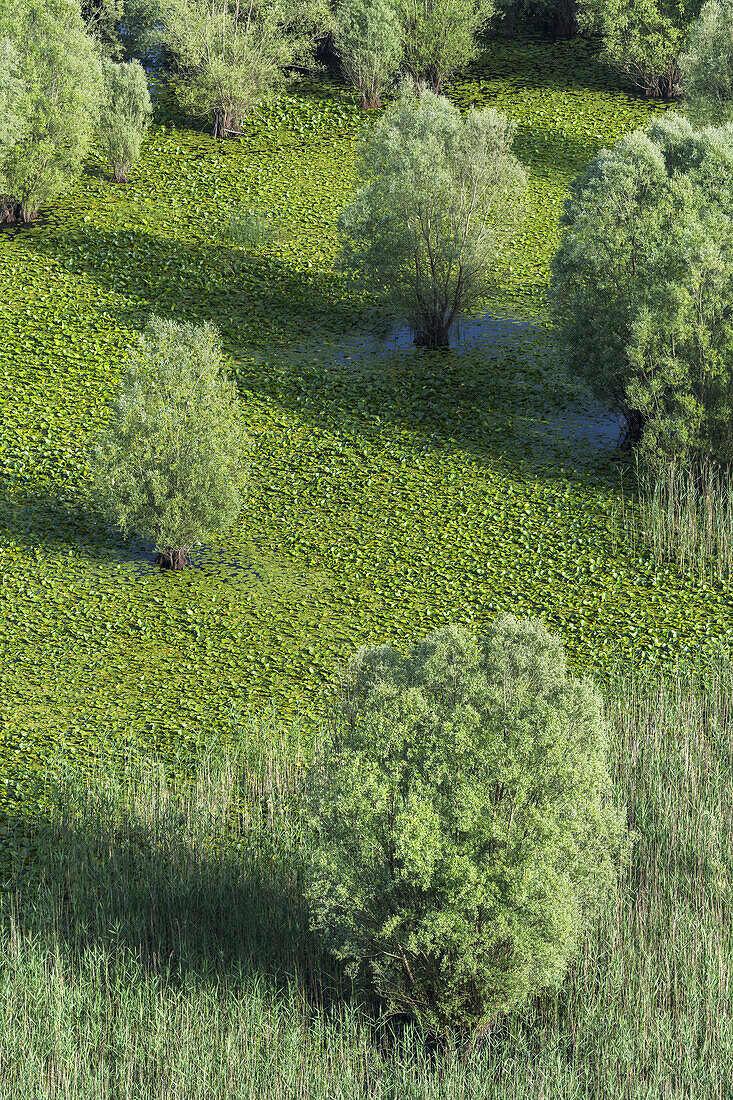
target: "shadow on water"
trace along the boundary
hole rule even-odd
[[[446,362],[464,354],[477,354],[484,350],[493,357],[500,346],[512,352],[535,340],[547,341],[547,328],[542,324],[489,312],[480,317],[458,320],[452,328],[450,348],[428,351],[415,345],[412,332],[407,324],[371,322],[359,332],[330,343],[330,365],[335,369],[350,367],[360,375],[374,371],[374,359],[392,356],[424,358],[426,353]],[[552,402],[544,400],[541,393],[528,391],[514,418],[521,431],[526,434],[527,445],[541,457],[543,452],[566,443],[580,448],[590,462],[603,455],[610,458],[623,442],[625,431],[624,419],[617,413],[588,396],[579,398],[561,411],[552,411]]]
[[[409,325],[396,323],[385,325],[371,323],[363,332],[340,340],[334,359],[335,363],[352,363],[356,365],[361,357],[368,355],[386,355],[421,350],[416,348]],[[492,345],[500,340],[515,338],[528,331],[541,332],[541,326],[488,312],[478,318],[457,320],[451,330],[451,343],[448,351],[456,353],[480,347],[488,343]]]

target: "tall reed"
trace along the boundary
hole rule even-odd
[[[641,1100],[723,1100],[733,1079],[733,742],[731,738],[733,679],[728,653],[701,669],[679,667],[665,678],[659,669],[613,669],[602,686],[612,732],[613,784],[638,835],[630,864],[619,869],[618,890],[587,934],[560,993],[538,999],[517,1015],[500,1021],[487,1043],[466,1061],[454,1050],[436,1056],[409,1027],[390,1031],[369,999],[351,987],[310,936],[301,888],[307,834],[299,809],[305,756],[273,720],[252,722],[226,743],[203,750],[193,778],[179,780],[153,760],[104,758],[85,769],[61,760],[50,769],[47,793],[32,822],[37,868],[18,866],[14,890],[0,902],[0,1098],[84,1100],[328,1100],[380,1098],[427,1100],[574,1100],[607,1097]]]
[[[728,470],[709,459],[697,464],[670,463],[656,471],[641,469],[636,457],[637,508],[627,505],[622,491],[621,504],[614,510],[621,529],[630,536],[635,551],[637,542],[650,548],[658,561],[674,561],[681,570],[703,579],[715,578],[729,582],[733,568],[733,488]]]

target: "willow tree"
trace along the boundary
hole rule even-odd
[[[314,931],[352,977],[370,984],[392,1013],[409,1013],[436,1036],[461,1032],[481,1038],[503,1014],[520,1011],[531,996],[559,988],[586,932],[616,888],[619,862],[627,860],[634,835],[627,832],[625,810],[615,802],[608,757],[609,730],[593,680],[568,677],[562,643],[539,622],[503,614],[477,639],[457,624],[435,631],[404,655],[389,645],[362,646],[349,662],[332,709],[331,725],[306,781],[313,836],[306,888]]]
[[[405,65],[415,82],[424,81],[435,93],[440,93],[444,84],[476,58],[480,49],[477,36],[487,28],[496,10],[494,0],[394,0],[395,8],[402,25]]]
[[[370,109],[381,106],[381,95],[385,86],[389,84],[399,69],[403,57],[402,30],[395,11],[393,0],[341,0],[338,7],[335,31],[335,51],[340,60],[343,75],[361,94],[363,107]]]
[[[567,368],[591,389],[599,400],[613,404],[627,419],[629,442],[635,442],[648,465],[656,467],[670,460],[712,458],[723,463],[733,461],[733,324],[733,125],[697,131],[677,112],[668,112],[596,154],[584,173],[574,179],[560,219],[560,244],[552,261],[548,300]]]
[[[602,56],[611,68],[623,73],[649,96],[657,98],[678,98],[681,90],[680,56],[685,47],[690,25],[699,13],[702,0],[578,0],[577,25],[581,31],[600,36],[602,43]]]
[[[191,547],[227,530],[240,512],[247,478],[245,455],[247,441],[241,422],[236,385],[223,373],[220,335],[214,325],[180,324],[152,315],[110,402],[108,421],[96,440],[92,457],[93,495],[103,515],[127,537],[131,533],[154,542],[157,562],[162,568],[179,569],[185,567]]]
[[[410,78],[404,79],[398,97],[363,137],[355,170],[360,187],[338,219],[343,245],[336,268],[353,273],[380,299],[383,316],[406,318],[418,346],[448,347],[451,328],[459,316],[477,307],[498,284],[509,263],[503,252],[518,223],[527,180],[525,171],[510,149],[517,125],[495,109],[471,110],[464,117],[454,105],[422,86],[416,95]]]
[[[689,119],[699,125],[720,125],[733,120],[733,0],[708,0],[701,9],[699,17],[691,26],[686,50],[679,60],[683,75],[682,86],[683,99],[682,108]]]
[[[274,98],[293,75],[285,71],[290,66],[307,65],[315,69],[316,34],[319,28],[330,25],[332,17],[326,0],[227,0],[158,0],[158,38],[174,58],[177,71],[176,87],[179,102],[196,117],[211,119],[213,137],[221,137],[241,132],[246,115],[256,107]]]
[[[112,169],[112,177],[115,182],[126,181],[130,171],[139,159],[141,142],[148,128],[152,112],[152,105],[145,72],[139,61],[135,60],[125,63],[115,63],[103,57],[102,64],[103,88],[98,121],[98,134],[101,146]]]
[[[77,179],[92,138],[101,84],[100,60],[96,44],[86,32],[77,0],[5,0],[0,7],[0,40],[6,40],[12,48],[12,113],[15,117],[13,142],[0,148],[0,170],[2,174],[0,200],[0,222],[32,221],[41,206],[63,194]],[[10,72],[10,63],[5,62],[6,71]]]

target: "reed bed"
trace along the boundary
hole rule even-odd
[[[733,920],[732,678],[730,656],[722,651],[704,670],[678,665],[673,674],[616,666],[601,686],[612,731],[613,781],[637,836],[631,861],[620,869],[617,893],[590,930],[559,994],[537,998],[521,1014],[501,1021],[481,1048],[434,1051],[410,1025],[390,1027],[366,993],[350,986],[310,935],[302,895],[303,863],[309,839],[300,808],[305,756],[271,716],[245,724],[226,740],[202,749],[194,774],[184,781],[153,760],[103,753],[85,767],[57,758],[30,828],[36,863],[19,864],[0,905],[0,1098],[124,1100],[327,1100],[379,1098],[526,1100],[728,1098],[733,1077]]]
[[[640,467],[636,460],[637,502],[627,502],[622,490],[622,501],[613,508],[617,526],[630,536],[633,548],[643,545],[651,549],[657,561],[673,561],[680,570],[704,580],[711,578],[729,582],[733,573],[733,487],[728,469],[710,460],[695,464],[670,463],[654,472]]]

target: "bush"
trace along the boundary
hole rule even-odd
[[[153,314],[110,405],[109,423],[100,434],[93,452],[93,495],[103,514],[127,536],[130,532],[154,541],[158,555],[155,561],[167,568],[183,568],[191,546],[226,530],[236,518],[241,508],[247,473],[242,456],[247,442],[240,421],[237,387],[223,375],[220,335],[208,321],[201,327],[164,320]]]
[[[408,78],[404,81],[400,96],[364,135],[355,173],[362,186],[338,219],[343,241],[338,268],[358,273],[380,298],[384,315],[407,316],[416,344],[431,347],[448,346],[451,326],[462,313],[476,306],[495,287],[502,274],[501,250],[517,224],[527,175],[510,150],[516,125],[494,109],[470,110],[465,116],[445,99],[423,88],[417,97]]]
[[[152,113],[152,105],[144,69],[138,60],[118,64],[103,58],[102,63],[103,91],[98,124],[99,138],[103,151],[111,166],[114,181],[126,181],[131,169],[139,159],[141,142],[148,127]]]
[[[314,838],[307,890],[314,926],[329,951],[347,964],[348,974],[368,980],[393,1013],[409,1013],[435,1034],[444,1035],[455,1029],[481,1034],[499,1014],[518,1008],[537,992],[558,988],[586,926],[614,884],[618,856],[628,854],[624,812],[610,804],[611,781],[606,766],[607,730],[601,701],[590,680],[567,679],[562,644],[539,623],[502,614],[477,643],[465,629],[454,625],[435,631],[403,658],[391,645],[361,647],[349,664],[332,717],[331,735],[309,774],[307,790]]]
[[[360,91],[364,108],[381,107],[381,93],[398,71],[403,54],[401,25],[395,12],[393,0],[343,0],[339,7],[335,39],[335,51],[339,57],[344,78]]]
[[[720,125],[733,121],[733,0],[708,0],[701,9],[699,19],[691,26],[686,50],[679,60],[682,73],[683,108],[691,122],[700,125]]]
[[[412,75],[416,86],[422,80],[436,93],[440,93],[444,83],[478,56],[479,48],[475,36],[485,30],[496,10],[494,0],[395,0],[397,13],[402,23],[406,70]]]
[[[16,139],[2,157],[3,193],[0,197],[0,221],[32,221],[43,203],[48,203],[69,188],[78,176],[92,136],[100,90],[100,63],[95,43],[85,32],[77,0],[7,0],[0,8],[0,39],[7,38],[17,55],[17,76],[22,84],[15,91],[15,111],[19,120]]]
[[[587,384],[599,401],[612,403],[627,419],[631,439],[640,444],[639,455],[652,468],[673,458],[726,460],[733,455],[733,423],[729,398],[733,381],[733,331],[728,321],[733,294],[733,127],[696,132],[683,117],[671,112],[623,138],[610,150],[601,150],[584,173],[573,181],[560,219],[561,243],[552,261],[548,301],[569,372]]]
[[[577,26],[582,31],[601,36],[603,44],[603,55],[611,67],[625,74],[650,97],[677,97],[680,93],[681,72],[678,58],[684,48],[691,20],[699,13],[702,0],[578,0]]]

